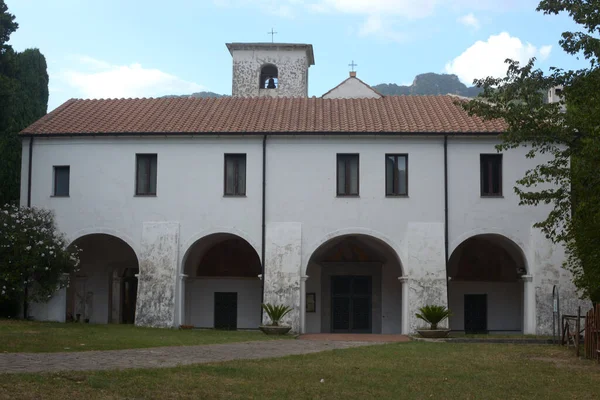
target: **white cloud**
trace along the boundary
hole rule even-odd
[[[472,84],[473,80],[489,76],[498,77],[506,76],[507,66],[504,61],[508,58],[518,61],[523,64],[533,57],[538,57],[545,60],[549,55],[551,50],[551,46],[543,46],[539,49],[530,43],[523,43],[518,37],[511,37],[506,31],[499,34],[490,36],[487,41],[478,41],[446,65],[444,70],[448,73],[456,74],[460,80],[467,84]]]
[[[419,1],[409,0],[371,0],[367,1],[363,0],[321,0],[320,3],[324,10],[332,10],[347,13],[369,15],[387,15],[400,16],[410,18],[421,18],[432,14],[438,4],[443,2],[439,0],[423,0]]]
[[[78,56],[79,68],[75,69],[64,70],[58,74],[58,80],[68,86],[77,90],[83,98],[116,98],[139,97],[156,97],[171,94],[187,94],[203,90],[204,87],[193,82],[186,81],[168,73],[152,68],[144,68],[139,62],[128,65],[115,65],[86,56]]]
[[[388,21],[383,19],[378,15],[370,15],[365,21],[359,30],[359,36],[375,36],[386,39],[398,42],[404,42],[409,37],[405,34],[400,32],[395,31],[391,25],[393,25]]]
[[[472,28],[476,30],[480,29],[480,23],[473,13],[470,13],[465,15],[458,18],[457,21],[462,24],[468,27]]]
[[[549,56],[551,52],[552,48],[552,46],[550,45],[545,45],[540,48],[539,54],[540,56],[538,57],[542,60],[546,60]]]
[[[396,41],[405,41],[409,35],[403,32],[398,32],[397,26],[402,26],[403,20],[417,20],[432,16],[437,12],[451,13],[455,15],[466,10],[492,10],[501,12],[518,7],[523,7],[525,3],[530,9],[536,0],[455,0],[451,2],[444,0],[286,0],[212,0],[215,5],[223,7],[241,7],[252,8],[268,14],[291,18],[298,12],[328,13],[335,14],[352,14],[366,18],[359,30],[359,35],[364,36],[369,35]],[[472,13],[464,17],[470,17],[469,26],[478,27],[479,23]]]

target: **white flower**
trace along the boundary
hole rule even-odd
[[[45,266],[45,270],[48,270],[50,268],[46,267]]]
[[[51,255],[55,253],[53,251],[49,251],[50,256]]]
[[[31,246],[27,246],[25,249],[28,251],[31,250],[32,247]]]
[[[45,255],[45,253],[43,253],[42,252],[41,257],[44,257]]]

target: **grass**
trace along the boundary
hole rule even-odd
[[[315,354],[263,360],[240,361],[163,369],[126,370],[99,372],[75,372],[48,374],[0,376],[0,398],[47,399],[149,398],[172,399],[176,398],[227,399],[255,398],[260,399],[360,399],[364,398],[395,399],[596,399],[600,380],[600,367],[590,362],[577,360],[570,351],[560,347],[495,344],[462,344],[411,342],[332,351]]]
[[[169,346],[196,345],[264,340],[274,339],[258,331],[230,331],[162,329],[136,327],[132,325],[103,325],[68,323],[35,322],[10,320],[0,320],[0,352],[62,352],[143,348]]]

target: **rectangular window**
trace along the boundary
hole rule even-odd
[[[386,154],[386,196],[408,196],[408,155],[404,154]]]
[[[54,166],[54,185],[53,196],[58,197],[69,197],[70,173],[70,166]]]
[[[136,195],[143,196],[155,196],[157,192],[157,154],[136,154]]]
[[[502,154],[481,154],[480,157],[481,192],[481,196],[502,196]]]
[[[225,175],[224,192],[225,196],[246,196],[246,154],[225,154]]]
[[[359,196],[359,154],[337,154],[337,196]]]

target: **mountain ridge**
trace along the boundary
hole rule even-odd
[[[441,95],[452,94],[467,97],[476,97],[483,90],[476,87],[468,87],[458,79],[456,75],[450,74],[424,73],[416,76],[410,86],[391,83],[383,83],[372,86],[371,87],[380,93],[385,96],[412,95]],[[163,97],[170,98],[185,97],[208,98],[213,98],[230,97],[230,95],[220,94],[208,91],[202,91],[186,95],[168,95]]]

